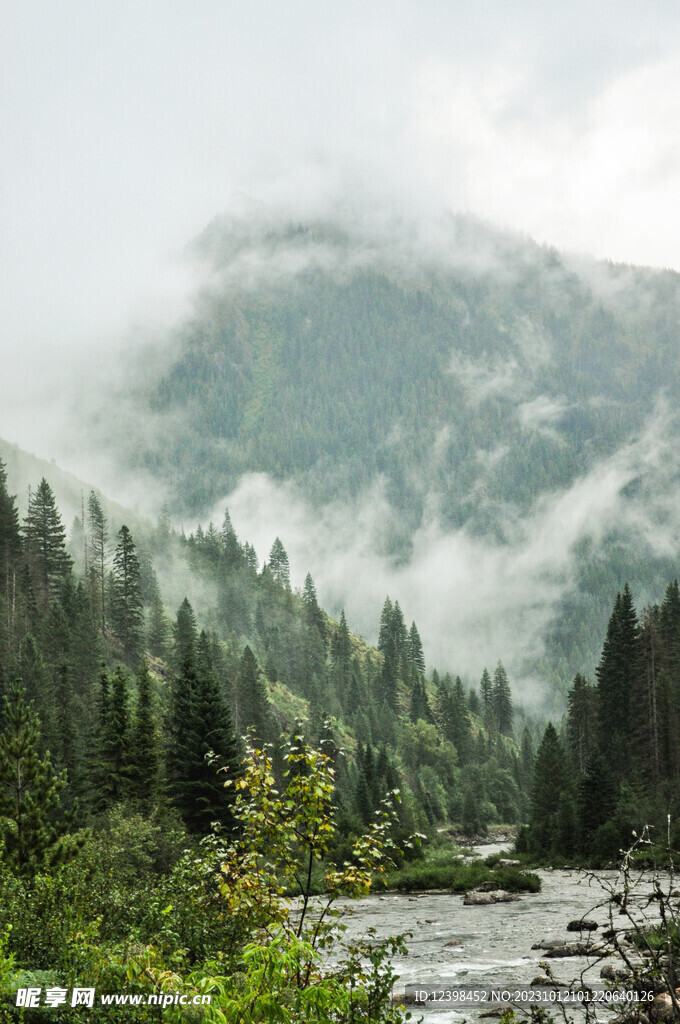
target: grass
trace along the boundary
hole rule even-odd
[[[483,883],[494,882],[502,889],[511,892],[539,892],[541,884],[537,875],[512,868],[491,869],[481,861],[466,862],[460,859],[453,859],[450,853],[445,861],[440,855],[435,859],[429,859],[404,865],[401,869],[388,873],[387,878],[376,887],[412,892],[440,889],[455,893],[466,892]]]

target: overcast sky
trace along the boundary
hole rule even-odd
[[[680,7],[670,2],[478,2],[371,0],[266,2],[142,0],[4,1],[0,44],[0,122],[3,126],[0,184],[2,363],[0,390],[0,434],[24,441],[16,400],[47,376],[53,383],[55,364],[73,359],[83,346],[107,346],[137,322],[175,314],[191,281],[180,258],[183,245],[216,214],[253,201],[309,217],[349,194],[355,203],[381,203],[426,218],[443,210],[468,211],[562,247],[611,259],[680,267]]]

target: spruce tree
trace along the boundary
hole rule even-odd
[[[108,801],[115,802],[125,798],[129,795],[130,766],[129,761],[130,737],[129,686],[126,670],[119,664],[115,670],[111,681],[108,707],[105,714],[106,728],[103,736],[104,742],[103,760],[105,765],[105,790]]]
[[[408,657],[416,672],[421,675],[425,675],[425,661],[421,639],[414,620],[409,631],[407,643]]]
[[[500,735],[510,735],[512,731],[513,706],[510,686],[506,672],[500,660],[494,672],[491,700],[496,726]]]
[[[173,627],[173,661],[176,672],[181,671],[186,662],[193,662],[194,658],[197,635],[197,627],[196,618],[191,605],[185,596],[177,612],[175,623]]]
[[[70,572],[72,563],[67,551],[65,530],[57,508],[53,493],[44,477],[35,492],[30,497],[24,527],[28,560],[31,567],[36,595],[43,610],[52,598],[57,596],[64,581]]]
[[[303,591],[303,601],[305,608],[305,613],[308,624],[317,630],[322,641],[325,647],[327,638],[325,618],[318,604],[317,596],[315,586],[311,574],[308,573],[305,579]]]
[[[493,686],[491,678],[488,671],[485,666],[480,682],[480,688],[481,706],[482,714],[484,714],[491,705],[493,696]]]
[[[101,632],[106,635],[106,565],[108,554],[108,526],[101,504],[94,491],[91,491],[88,500],[88,544],[89,570],[92,583],[93,596],[99,608]]]
[[[560,837],[558,816],[564,795],[572,792],[571,781],[568,770],[564,750],[553,725],[549,722],[535,758],[531,802],[531,817],[529,834],[532,851],[540,855],[557,850]]]
[[[597,735],[597,712],[598,702],[596,689],[581,675],[577,674],[568,695],[567,741],[572,759],[579,774],[583,774],[586,763],[595,747]]]
[[[117,535],[117,544],[113,559],[111,623],[121,642],[125,657],[129,661],[136,661],[141,651],[143,628],[143,608],[140,565],[133,539],[127,526],[123,525]]]
[[[168,655],[171,629],[158,588],[157,587],[151,598],[147,627],[146,637],[148,650],[153,657],[165,660]]]
[[[232,569],[240,565],[244,561],[244,556],[236,534],[232,524],[228,509],[225,509],[224,519],[221,534],[221,542],[226,564],[228,568]]]
[[[639,627],[629,587],[626,583],[623,593],[617,596],[597,670],[599,747],[615,776],[620,777],[628,770],[631,754],[631,702],[635,689],[635,678],[639,668]]]
[[[280,539],[277,537],[274,542],[270,551],[268,567],[273,578],[286,590],[290,590],[290,569],[288,556]]]
[[[49,751],[41,757],[38,719],[32,704],[26,704],[24,689],[18,681],[12,684],[4,701],[3,716],[4,726],[0,738],[0,818],[6,819],[0,828],[4,856],[19,874],[31,874],[61,859],[65,852],[64,842],[59,834],[54,822],[60,801],[60,794],[66,784],[66,772],[56,773],[52,766]]]
[[[137,700],[130,734],[131,738],[128,760],[129,764],[130,790],[131,796],[142,804],[146,809],[150,808],[158,792],[160,765],[160,739],[156,723],[157,716],[155,712],[151,677],[147,662],[143,659],[136,677],[137,691]]]
[[[5,661],[14,653],[20,598],[20,585],[22,546],[18,514],[15,498],[9,494],[7,487],[7,477],[5,465],[0,459],[0,660]]]
[[[349,694],[352,678],[352,644],[343,608],[341,612],[340,623],[331,640],[331,676],[337,695],[342,707],[349,711]]]
[[[252,727],[254,731],[254,739],[260,744],[268,740],[271,729],[271,715],[265,680],[255,657],[250,647],[246,646],[241,657],[238,688],[239,694],[239,706],[241,717],[241,724]]]

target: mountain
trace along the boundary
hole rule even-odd
[[[563,689],[576,671],[592,672],[613,597],[628,579],[646,604],[673,578],[680,533],[675,495],[680,481],[678,460],[680,372],[676,355],[680,276],[672,272],[575,259],[469,220],[452,218],[432,239],[395,229],[382,233],[328,224],[293,226],[215,220],[194,244],[194,255],[203,261],[209,282],[196,298],[193,313],[144,363],[131,364],[126,389],[126,437],[135,422],[135,444],[113,437],[126,466],[152,473],[165,483],[175,511],[203,516],[252,473],[264,473],[269,481],[293,483],[311,511],[355,504],[379,490],[385,513],[373,545],[396,566],[408,565],[431,533],[466,544],[466,556],[519,585],[518,615],[535,614],[538,634],[515,664],[526,677],[541,676]],[[509,597],[501,602],[500,617],[509,615]]]
[[[6,466],[8,486],[17,497],[17,504],[21,514],[25,513],[28,502],[29,489],[34,491],[42,478],[47,478],[67,524],[77,517],[82,517],[83,502],[86,506],[89,493],[94,490],[107,517],[117,531],[124,522],[137,532],[148,531],[150,524],[139,514],[105,496],[95,487],[59,467],[54,460],[48,461],[40,458],[5,440],[0,437],[0,459]]]

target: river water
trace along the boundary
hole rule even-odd
[[[522,894],[518,902],[485,906],[463,906],[463,896],[450,894],[372,895],[348,906],[346,938],[353,939],[365,935],[369,927],[374,928],[378,939],[409,931],[413,934],[407,941],[408,956],[394,958],[393,963],[399,977],[393,992],[403,992],[406,985],[423,984],[446,988],[459,985],[506,989],[529,986],[536,976],[545,972],[538,964],[546,953],[531,948],[535,943],[548,939],[579,940],[580,935],[566,932],[568,922],[585,916],[601,925],[591,938],[595,942],[603,929],[610,926],[607,906],[596,907],[605,897],[602,887],[575,871],[537,870],[542,882],[541,892],[534,894]],[[588,968],[593,960],[572,957],[548,960],[558,981],[568,983],[585,970],[585,980],[600,985],[600,973],[603,963],[618,963],[611,957]],[[478,1010],[470,1007],[456,1009],[449,1007],[412,1007],[413,1018],[440,1024],[476,1019],[489,1005]],[[505,848],[499,846],[487,846],[476,849],[482,857]],[[460,945],[446,946],[453,939],[459,940]],[[615,877],[615,873],[602,873],[602,877]]]

